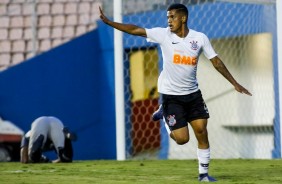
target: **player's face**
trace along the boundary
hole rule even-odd
[[[168,25],[170,29],[171,32],[176,33],[180,31],[181,31],[182,23],[182,15],[176,12],[178,11],[175,10],[169,10],[171,11],[167,11],[167,17]]]

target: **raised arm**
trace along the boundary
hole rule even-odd
[[[108,25],[123,32],[125,32],[129,34],[140,36],[146,37],[146,33],[145,29],[132,24],[125,24],[114,22],[108,19],[104,14],[101,8],[102,7],[99,7],[100,15],[101,20]]]
[[[252,96],[252,94],[246,89],[237,82],[228,70],[222,61],[217,55],[216,57],[215,57],[211,59],[210,60],[217,71],[223,75],[235,88],[238,92],[246,94]]]

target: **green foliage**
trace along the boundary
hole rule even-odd
[[[144,160],[116,161],[109,160],[107,161],[76,161],[73,163],[64,163],[54,164],[50,163],[44,164],[23,164],[14,162],[0,163],[0,184],[49,184],[95,184],[123,184],[130,183],[163,184],[167,183],[171,184],[200,183],[197,181],[198,171],[198,165],[196,160]],[[210,167],[210,175],[218,179],[217,183],[230,184],[264,184],[268,183],[275,184],[282,184],[282,160],[264,160],[228,159],[226,160],[212,160]]]

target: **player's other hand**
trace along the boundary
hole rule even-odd
[[[109,21],[109,20],[104,14],[100,6],[99,5],[100,17],[100,18],[103,22],[107,24]]]
[[[252,96],[252,95],[249,91],[239,84],[237,83],[235,86],[235,88],[238,92],[246,94],[250,96]]]

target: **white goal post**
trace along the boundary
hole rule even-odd
[[[282,135],[281,137],[282,129],[281,123],[282,121],[282,82],[281,84],[282,78],[282,1],[280,0],[276,0],[276,10],[277,34],[277,44],[278,66],[278,78],[279,92],[278,90],[279,96],[279,105],[278,103],[279,109],[279,116],[280,134],[280,157],[282,157]]]
[[[115,102],[116,124],[116,144],[117,160],[125,160],[125,120],[124,99],[124,90],[123,85],[124,87],[123,76],[123,53],[122,32],[115,29],[114,32],[114,53],[115,65],[114,69],[115,73]],[[122,22],[122,0],[114,0],[114,21],[117,22]]]

